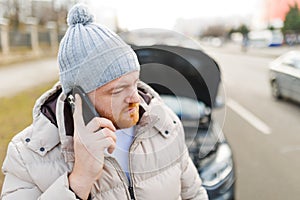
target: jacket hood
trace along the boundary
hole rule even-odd
[[[55,147],[60,141],[59,134],[57,134],[57,127],[42,113],[43,107],[46,103],[50,99],[57,95],[59,90],[61,90],[61,87],[58,81],[51,89],[47,91],[37,99],[35,104],[33,108],[33,120],[32,125],[25,129],[30,131],[24,131],[28,133],[22,136],[24,141],[26,141],[25,145],[32,150],[42,156],[46,155],[46,153]],[[48,113],[51,117],[50,113]]]
[[[38,98],[33,109],[33,119],[31,135],[28,135],[31,141],[27,146],[41,155],[45,155],[49,151],[55,147],[58,143],[62,143],[62,150],[67,161],[73,160],[73,121],[71,109],[69,105],[66,101],[66,96],[62,91],[60,83],[58,82],[53,87]],[[153,90],[150,86],[142,82],[138,82],[138,87],[140,98],[140,120],[137,125],[141,127],[152,122],[153,125],[156,121],[156,128],[161,131],[162,135],[167,136],[162,132],[169,125],[159,121],[157,115],[159,115],[159,106],[163,103],[158,93]],[[152,103],[151,109],[149,111],[149,104]]]

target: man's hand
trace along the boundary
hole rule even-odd
[[[85,126],[84,121],[82,115],[82,102],[80,97],[77,93],[75,96],[75,110],[73,115],[74,121],[74,145],[75,161],[74,165],[73,170],[69,176],[69,182],[72,189],[79,197],[83,199],[87,199],[93,184],[96,180],[100,178],[103,169],[104,159],[104,151],[107,147],[108,152],[111,153],[114,151],[116,143],[116,137],[115,133],[116,129],[110,120],[103,118],[96,117],[93,119]]]

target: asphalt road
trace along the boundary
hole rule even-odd
[[[12,96],[23,90],[28,89],[41,84],[53,81],[58,79],[58,74],[59,70],[56,58],[49,58],[40,60],[24,62],[7,66],[8,67],[0,67],[0,97],[7,97]]]
[[[300,159],[299,155],[300,151],[300,105],[289,101],[276,101],[271,96],[270,86],[268,80],[268,64],[273,58],[247,54],[219,52],[216,50],[207,52],[220,64],[223,75],[224,87],[222,91],[225,95],[226,110],[222,115],[224,118],[223,130],[233,150],[236,168],[237,177],[236,184],[236,199],[248,200],[259,199],[281,199],[299,199],[300,191],[300,177],[297,172],[300,168]]]

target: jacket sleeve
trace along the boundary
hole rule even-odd
[[[181,183],[181,195],[182,199],[203,200],[207,200],[208,198],[206,190],[202,185],[202,182],[200,178],[196,168],[188,154],[187,148],[182,158],[181,164],[182,168]]]
[[[14,200],[18,199],[31,200],[37,200],[35,199],[44,200],[54,200],[52,199],[61,200],[75,200],[76,198],[75,194],[69,189],[68,176],[67,172],[58,178],[46,191],[42,192],[33,182],[26,168],[26,166],[20,155],[17,145],[12,142],[9,143],[7,154],[3,164],[2,170],[5,175],[4,181],[1,194],[1,200]]]

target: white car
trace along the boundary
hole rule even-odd
[[[291,99],[295,101],[300,102],[300,51],[291,51],[284,54],[276,59],[272,62],[270,64],[270,80],[272,93],[273,97],[277,99],[286,98]]]

